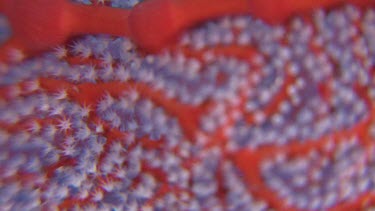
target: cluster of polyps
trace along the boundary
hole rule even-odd
[[[359,140],[357,136],[352,138],[340,140],[338,144],[334,144],[323,149],[312,149],[304,155],[296,155],[292,158],[286,154],[281,153],[275,157],[272,161],[268,160],[263,163],[262,170],[263,177],[270,188],[278,192],[278,195],[286,200],[288,204],[293,204],[301,209],[314,210],[319,210],[326,209],[347,200],[354,200],[360,195],[373,190],[375,185],[374,176],[374,168],[373,147],[367,149],[361,145],[363,140]]]
[[[179,43],[156,54],[142,55],[128,39],[105,36],[87,36],[43,55],[14,65],[6,65],[0,74],[0,185],[0,206],[5,209],[62,208],[138,210],[248,210],[347,209],[346,205],[357,199],[356,209],[366,198],[363,194],[371,198],[375,183],[373,179],[372,135],[374,90],[373,75],[375,48],[375,11],[371,9],[360,9],[353,6],[344,6],[328,12],[317,9],[310,17],[295,18],[284,25],[271,26],[253,17],[243,16],[227,17],[203,25],[184,34]]]

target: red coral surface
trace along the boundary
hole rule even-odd
[[[3,210],[27,209],[32,210],[74,209],[123,210],[369,210],[374,203],[375,177],[374,117],[375,83],[373,74],[375,61],[375,12],[372,1],[327,1],[321,0],[290,5],[286,0],[284,7],[276,8],[271,1],[251,1],[253,16],[244,15],[235,5],[228,16],[195,26],[182,34],[176,43],[170,43],[154,54],[147,53],[127,39],[103,35],[78,37],[64,41],[69,33],[61,37],[47,34],[39,34],[31,43],[46,41],[44,46],[36,47],[17,37],[17,41],[26,55],[65,41],[51,52],[35,55],[20,62],[0,64],[0,205]],[[225,6],[217,6],[214,1],[208,1],[201,10],[186,2],[185,8],[190,16],[175,28],[151,32],[163,34],[182,29],[212,16],[200,17]],[[96,33],[97,27],[110,34],[129,33],[128,30],[92,26],[79,30]],[[152,37],[146,28],[138,32],[148,36],[137,35],[132,39],[142,44],[145,37]],[[3,53],[0,58],[8,57],[10,47],[6,44]],[[263,20],[282,23],[271,25]],[[16,19],[23,14],[11,14]],[[16,35],[23,34],[22,26]],[[104,9],[99,5],[89,7]]]

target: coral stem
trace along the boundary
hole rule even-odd
[[[113,35],[118,36],[129,36],[128,17],[130,13],[129,10],[114,8],[100,6],[96,6],[78,5],[73,4],[68,6],[71,16],[71,24],[70,29],[73,35],[76,34],[97,34],[104,33]]]
[[[8,5],[8,0],[0,0],[0,12],[4,12],[6,9],[7,3]]]
[[[47,0],[37,0],[33,1],[23,0],[0,0],[0,11],[7,15],[13,31],[13,37],[23,44],[23,48],[27,54],[32,54],[52,47],[62,43],[71,36],[82,34],[94,34],[103,33],[118,36],[127,36],[146,51],[158,51],[176,38],[179,32],[200,22],[225,15],[249,13],[270,23],[280,23],[292,15],[318,7],[326,8],[347,2],[363,6],[374,5],[374,0],[323,0],[319,1],[309,0],[304,1],[296,0],[266,0],[262,1],[254,0],[149,0],[137,5],[134,9],[130,10],[98,6],[77,5],[65,0],[57,0],[52,4]]]

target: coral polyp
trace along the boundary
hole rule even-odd
[[[375,50],[375,9],[372,1],[327,1],[321,0],[285,6],[273,18],[262,13],[230,14],[211,20],[201,19],[205,13],[209,18],[221,6],[209,5],[196,13],[187,15],[192,19],[180,26],[189,27],[154,53],[145,50],[134,37],[120,37],[105,31],[101,34],[89,34],[64,41],[56,46],[48,46],[49,50],[27,56],[20,62],[3,62],[0,66],[0,210],[247,210],[251,211],[286,210],[371,210],[375,205],[374,155],[375,125],[374,114],[375,90],[374,78]],[[75,1],[79,7],[110,11],[113,7],[130,8],[139,2],[112,0],[108,1]],[[257,8],[274,8],[270,0]],[[187,11],[195,7],[186,2]]]

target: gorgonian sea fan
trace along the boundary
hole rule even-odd
[[[244,15],[229,16],[210,21],[184,32],[177,43],[153,54],[141,52],[128,38],[105,35],[88,35],[74,39],[50,51],[17,63],[2,64],[0,74],[0,210],[239,210],[370,210],[374,204],[375,176],[375,123],[374,118],[375,83],[374,79],[375,45],[375,11],[374,7],[346,4],[325,10],[318,8],[277,25],[269,24],[254,16]],[[105,2],[107,6],[130,7],[138,2],[114,0]],[[4,26],[0,32],[9,31]]]

